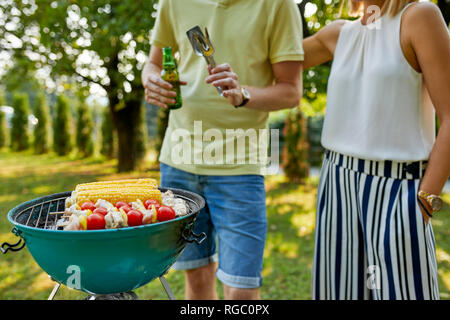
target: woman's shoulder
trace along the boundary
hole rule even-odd
[[[403,15],[402,19],[404,23],[412,25],[421,24],[432,24],[438,22],[444,21],[442,14],[438,6],[431,2],[419,2],[412,5],[406,9]]]

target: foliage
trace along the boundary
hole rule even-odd
[[[28,95],[21,93],[15,93],[13,97],[13,105],[14,113],[12,118],[11,141],[11,146],[12,150],[17,151],[22,151],[28,149],[30,145],[29,120],[30,111],[29,108]]]
[[[81,102],[78,107],[77,112],[76,135],[76,144],[78,151],[78,153],[85,157],[91,156],[94,152],[93,133],[93,122],[91,112],[89,108],[85,102]]]
[[[116,0],[65,0],[59,1],[42,0],[38,1],[4,2],[0,7],[5,14],[7,23],[15,19],[20,21],[14,30],[0,29],[0,37],[21,39],[21,45],[15,47],[10,43],[5,44],[16,59],[25,60],[32,63],[36,69],[46,67],[51,76],[41,81],[51,90],[69,84],[75,84],[84,88],[86,95],[89,90],[95,90],[107,94],[116,131],[120,137],[119,142],[119,171],[132,170],[143,153],[136,149],[140,143],[129,143],[133,139],[140,136],[134,131],[138,126],[138,120],[141,106],[135,103],[143,98],[143,90],[140,78],[140,74],[150,49],[149,38],[154,22],[155,0],[146,1]]]
[[[51,138],[52,140],[51,131],[51,117],[49,107],[44,93],[41,92],[37,97],[36,102],[34,115],[38,120],[34,133],[34,147],[35,153],[39,154],[43,154],[49,152],[51,147]]]
[[[9,138],[9,133],[7,121],[5,113],[0,109],[0,149],[5,147],[8,146]],[[3,93],[4,92],[0,90],[0,107],[5,105],[6,103]]]
[[[69,154],[72,150],[73,145],[72,136],[72,117],[70,111],[69,104],[67,99],[64,95],[60,95],[57,99],[56,108],[56,115],[54,123],[54,149],[57,154],[61,156]]]
[[[286,119],[286,122],[284,130],[284,136],[285,142],[283,150],[283,169],[285,174],[290,181],[299,183],[303,183],[309,175],[308,152],[309,144],[307,134],[307,121],[301,110],[298,108],[293,108]]]
[[[116,150],[116,141],[114,129],[114,126],[112,122],[111,113],[109,108],[104,108],[102,116],[101,133],[101,147],[100,151],[105,157],[109,158],[113,158],[115,154]]]
[[[1,110],[0,111],[0,149],[6,147],[8,144],[8,129],[6,117],[5,113]]]
[[[137,164],[141,163],[145,156],[147,151],[148,135],[146,123],[146,109],[145,105],[141,105],[140,111],[137,123],[136,138],[135,142],[136,144],[136,155],[138,159]]]

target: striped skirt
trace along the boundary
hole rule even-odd
[[[417,195],[419,184],[425,170],[426,162],[400,163],[389,161],[369,161],[347,156],[327,150],[321,171],[318,190],[312,295],[314,299],[375,299],[439,299],[434,235],[431,224],[425,223],[417,202]]]

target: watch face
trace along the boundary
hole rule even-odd
[[[433,197],[430,202],[431,202],[431,206],[434,211],[440,211],[443,205],[443,200],[438,197]]]
[[[250,93],[244,88],[242,88],[242,92],[245,99],[250,99]]]

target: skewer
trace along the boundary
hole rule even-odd
[[[63,214],[66,212],[51,212],[48,214],[53,215]]]

